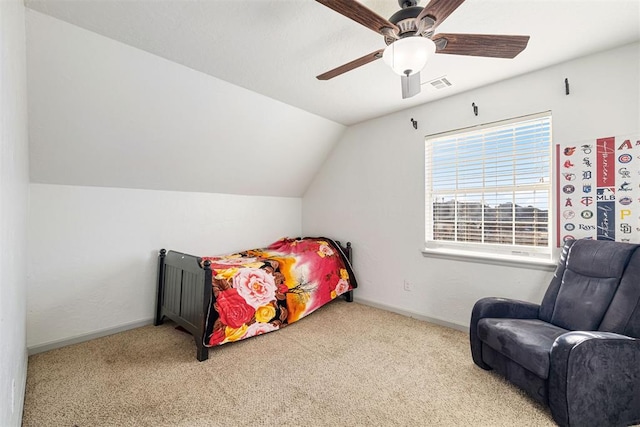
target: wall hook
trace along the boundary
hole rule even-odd
[[[478,116],[478,106],[474,103],[472,103],[472,105],[473,111],[475,116]]]
[[[565,78],[564,82],[565,84],[565,94],[568,95],[570,94],[569,83],[568,78]]]
[[[410,120],[414,128],[414,129],[418,129],[418,122],[412,118]]]

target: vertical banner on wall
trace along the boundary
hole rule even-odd
[[[557,196],[557,243],[559,247],[565,240],[586,238],[591,239],[640,243],[640,135],[628,136],[622,135],[569,144],[560,144],[556,145]]]
[[[596,171],[596,181],[597,185],[596,192],[596,236],[597,240],[606,240],[615,241],[616,232],[615,225],[615,150],[614,144],[616,139],[612,137],[610,138],[602,138],[596,140],[596,162],[597,166]]]

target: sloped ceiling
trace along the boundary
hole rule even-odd
[[[184,0],[162,1],[134,0],[24,0],[28,7],[89,30],[339,123],[348,125],[420,104],[578,57],[630,43],[640,39],[640,1],[634,0],[467,0],[438,28],[438,32],[522,34],[531,36],[529,47],[514,60],[437,55],[422,73],[423,93],[411,99],[401,100],[399,78],[380,60],[328,81],[317,81],[314,76],[385,46],[381,36],[312,0]],[[400,8],[396,0],[361,0],[365,5],[384,17],[388,17]],[[431,88],[428,82],[445,75],[454,86],[439,90]],[[428,0],[421,0],[420,5],[425,6]]]
[[[30,180],[34,183],[236,194],[255,196],[301,197],[329,152],[346,129],[343,125],[213,77],[32,10],[26,13]]]
[[[328,81],[318,81],[314,76],[384,46],[381,36],[312,0],[26,0],[30,179],[37,183],[205,192],[265,196],[301,197],[323,162],[348,125],[417,105],[574,58],[637,41],[640,37],[640,0],[467,0],[439,28],[439,32],[527,34],[532,37],[526,50],[513,60],[437,55],[422,73],[422,83],[445,75],[454,86],[438,91],[423,83],[423,93],[411,99],[401,100],[399,78],[380,60]],[[385,18],[399,9],[395,0],[362,1]]]

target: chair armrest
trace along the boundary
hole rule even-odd
[[[470,326],[470,341],[472,356],[475,363],[484,369],[492,369],[482,361],[482,352],[481,354],[482,343],[478,337],[477,328],[478,321],[483,318],[504,318],[527,319],[538,319],[540,305],[524,301],[509,299],[492,297],[489,297],[478,300],[475,304],[472,311]]]
[[[562,335],[556,339],[551,350],[549,377],[549,404],[554,420],[561,425],[627,425],[640,422],[640,340],[619,334],[604,332],[573,331]]]
[[[478,320],[482,318],[504,318],[527,319],[538,319],[539,304],[523,301],[510,299],[491,297],[478,300],[474,306],[472,314],[472,323],[474,319]]]

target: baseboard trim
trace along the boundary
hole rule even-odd
[[[28,354],[29,356],[59,348],[103,337],[136,328],[153,324],[153,318],[126,323],[113,327],[71,337],[27,347]]]
[[[409,310],[401,309],[397,307],[372,301],[365,299],[359,298],[354,295],[354,301],[359,303],[365,305],[393,312],[402,315],[435,324],[453,329],[458,330],[469,333],[469,325],[463,325],[439,319],[426,316]]]
[[[128,330],[153,324],[153,318],[131,322],[105,329],[45,343],[33,346],[27,348],[29,356],[67,346],[103,337]],[[409,310],[401,309],[397,307],[372,301],[365,299],[359,298],[354,295],[354,301],[361,304],[393,312],[402,315],[457,330],[468,332],[469,325],[463,325],[423,315]]]

